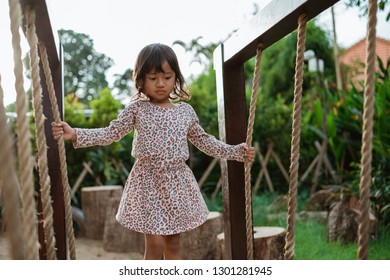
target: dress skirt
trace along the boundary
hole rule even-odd
[[[196,180],[190,168],[183,162],[170,163],[164,162],[156,164],[153,160],[144,159],[142,160],[137,160],[133,167],[125,186],[116,217],[119,223],[128,229],[148,234],[165,235],[170,235],[188,231],[197,227],[205,222],[209,212],[203,198]]]

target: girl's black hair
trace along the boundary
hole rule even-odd
[[[141,50],[137,57],[133,73],[133,79],[137,92],[135,96],[136,99],[143,98],[147,97],[144,91],[143,86],[146,74],[153,70],[158,73],[164,72],[162,66],[165,61],[166,61],[174,72],[175,73],[176,81],[173,92],[170,96],[170,99],[174,100],[181,99],[188,101],[191,97],[186,84],[183,76],[180,70],[179,64],[176,55],[172,49],[168,46],[161,44],[157,43],[148,45]]]

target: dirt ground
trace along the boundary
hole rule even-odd
[[[124,253],[108,252],[103,249],[103,240],[96,240],[88,239],[81,237],[75,239],[76,255],[77,260],[113,260],[142,259],[142,255],[135,253]],[[9,244],[7,239],[4,235],[0,235],[0,260],[5,260],[10,259],[9,252]]]

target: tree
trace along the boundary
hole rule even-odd
[[[174,45],[179,45],[183,47],[187,52],[192,52],[194,57],[193,58],[192,62],[197,62],[201,64],[206,63],[206,67],[209,66],[208,62],[212,61],[213,53],[214,49],[218,46],[219,43],[215,44],[216,43],[211,43],[207,45],[203,45],[199,42],[202,38],[202,36],[200,36],[196,38],[191,40],[190,42],[186,44],[186,43],[180,40],[176,40],[173,44]]]
[[[59,32],[60,39],[64,52],[64,78],[65,94],[74,93],[78,96],[79,100],[86,105],[88,105],[88,101],[96,97],[98,92],[108,86],[108,83],[106,79],[106,71],[113,66],[113,60],[105,55],[97,52],[94,48],[93,40],[88,35],[74,32],[75,31],[61,29]]]
[[[117,118],[121,104],[116,100],[114,98],[111,93],[111,89],[106,88],[98,93],[98,98],[90,102],[90,105],[93,110],[89,121],[92,127],[104,127],[108,125],[112,119]]]
[[[265,50],[263,54],[261,69],[263,69],[261,76],[261,85],[262,91],[272,97],[278,94],[287,95],[292,98],[292,94],[294,85],[295,61],[296,51],[296,32],[293,32]],[[307,27],[306,48],[307,50],[312,49],[315,53],[317,58],[324,60],[324,77],[334,81],[334,65],[333,52],[329,38],[329,35],[317,25],[315,19],[308,22]],[[254,60],[250,60],[246,74],[253,76]],[[304,90],[310,87],[311,83],[310,79],[305,79],[304,84]]]
[[[360,9],[361,13],[361,15],[366,15],[368,11],[368,5],[367,0],[348,0],[347,5],[349,7],[357,7]],[[388,0],[379,0],[378,2],[378,6],[379,10],[384,12],[387,13],[386,20],[387,21],[389,21],[390,19],[390,8],[386,11],[384,10],[390,6],[386,5],[388,4]]]
[[[133,82],[132,77],[133,73],[133,69],[129,68],[125,70],[123,74],[114,74],[115,78],[113,86],[113,93],[123,104],[127,102],[122,102],[125,99],[127,99],[133,96],[134,96],[133,87]]]

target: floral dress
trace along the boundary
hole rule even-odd
[[[87,147],[97,145],[107,145],[119,140],[134,129],[134,136],[131,155],[136,158],[135,162],[125,185],[116,217],[119,223],[128,229],[148,234],[165,235],[170,235],[194,229],[206,221],[208,214],[208,210],[192,171],[185,163],[189,156],[188,140],[205,153],[211,156],[231,160],[244,161],[244,144],[236,145],[229,145],[206,133],[200,125],[198,117],[190,105],[182,102],[177,104],[175,108],[168,108],[160,107],[148,101],[140,100],[131,103],[106,128],[88,129],[76,129],[77,139],[73,143],[74,148]]]

